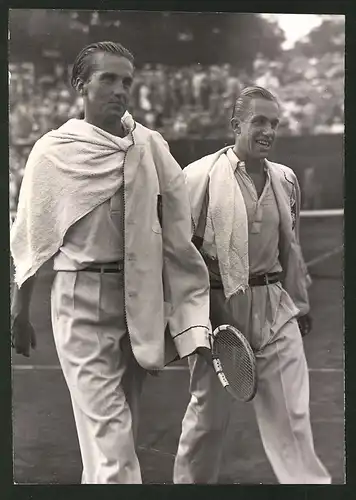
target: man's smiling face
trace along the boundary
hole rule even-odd
[[[239,121],[238,150],[246,160],[251,159],[263,159],[267,157],[275,138],[279,122],[280,112],[279,107],[277,103],[263,98],[252,98],[243,118]]]

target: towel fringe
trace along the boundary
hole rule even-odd
[[[225,297],[226,302],[228,302],[233,295],[244,294],[250,288],[248,284],[240,284],[236,289],[231,292],[226,296]]]

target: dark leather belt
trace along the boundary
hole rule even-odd
[[[255,275],[251,275],[249,278],[249,286],[253,287],[254,286],[262,286],[275,283],[281,280],[281,273],[269,273],[267,274]]]
[[[281,280],[281,273],[267,273],[269,274],[257,275],[251,275],[249,278],[249,285],[250,287],[257,286],[263,286],[275,283]],[[211,280],[210,283],[210,288],[213,289],[223,289],[223,285],[221,281]]]
[[[124,266],[123,262],[114,262],[116,263],[100,264],[95,264],[87,267],[82,270],[83,271],[93,272],[100,273],[118,273],[122,271],[124,267]]]

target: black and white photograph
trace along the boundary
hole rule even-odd
[[[9,9],[8,36],[10,292],[13,484],[42,485],[108,484],[319,485],[345,484],[344,255],[344,131],[345,15],[317,14],[48,9]]]

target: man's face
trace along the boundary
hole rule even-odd
[[[121,119],[127,109],[133,77],[134,68],[131,62],[124,57],[110,53],[100,52],[92,55],[92,66],[88,81],[83,84],[85,106],[88,113],[95,118],[98,124],[115,119]]]
[[[261,98],[255,98],[250,101],[250,105],[248,110],[246,110],[245,115],[242,120],[238,122],[233,119],[232,123],[239,126],[238,145],[239,152],[243,154],[246,159],[263,159],[267,157],[274,141],[279,122],[280,111],[277,103]],[[235,127],[235,132],[237,131]]]

